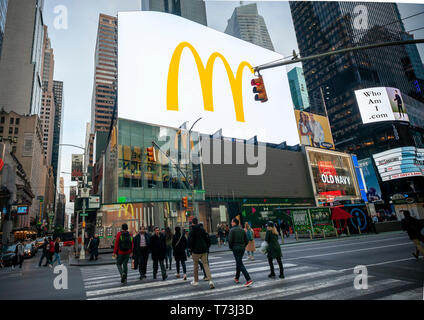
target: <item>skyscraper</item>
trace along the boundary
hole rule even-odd
[[[291,71],[288,72],[288,77],[291,94],[294,106],[295,109],[299,110],[303,110],[309,107],[309,98],[308,94],[305,80],[302,68],[298,67],[294,67]],[[310,111],[313,112],[313,110]]]
[[[91,123],[92,134],[98,131],[109,131],[114,112],[116,116],[115,104],[117,89],[117,17],[100,14],[95,55],[95,76],[93,88]]]
[[[142,0],[142,11],[156,11],[169,13],[174,14],[193,21],[207,26],[207,21],[205,3],[203,0]]]
[[[42,13],[44,0],[29,0],[25,1],[17,0],[8,0],[7,15],[2,47],[2,53],[0,63],[0,105],[7,111],[13,111],[19,114],[40,114],[42,98],[42,84],[39,80],[43,77],[41,69],[43,50],[43,26]]]
[[[54,121],[53,142],[52,155],[52,159],[51,164],[53,168],[53,173],[55,178],[56,184],[59,177],[60,169],[60,144],[62,140],[62,135],[63,131],[62,128],[63,122],[64,114],[63,85],[63,81],[53,81],[53,93],[55,109]]]
[[[235,9],[231,17],[228,21],[228,24],[225,31],[228,34],[238,38],[252,43],[270,50],[275,50],[270,37],[263,17],[258,14],[257,6],[255,2],[255,4],[244,5],[236,8]]]
[[[1,58],[1,52],[3,39],[5,27],[6,19],[7,12],[8,0],[0,0],[0,60]]]

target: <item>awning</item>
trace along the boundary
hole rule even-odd
[[[334,207],[336,208],[331,208],[332,214],[331,219],[334,220],[339,220],[353,218],[350,214],[341,208],[339,207]]]

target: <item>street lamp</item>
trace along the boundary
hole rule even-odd
[[[202,119],[202,117],[200,117],[194,122],[189,131],[188,138],[188,144],[189,156],[189,160],[191,164],[191,168],[193,179],[192,194],[193,204],[195,212],[195,216],[199,217],[199,211],[198,204],[195,198],[194,179],[193,162],[192,164],[191,157],[191,148],[190,144],[191,140],[191,132],[196,123]]]

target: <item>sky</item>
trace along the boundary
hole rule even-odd
[[[79,145],[84,148],[86,132],[86,123],[90,121],[94,74],[94,57],[97,34],[98,18],[100,13],[116,16],[119,11],[133,11],[141,9],[141,0],[45,0],[44,11],[44,22],[48,27],[48,31],[54,53],[55,61],[54,80],[64,81],[64,117],[62,143]],[[293,50],[298,51],[296,38],[288,1],[277,1],[263,2],[257,2],[259,14],[263,16],[276,52],[286,56],[291,55]],[[219,31],[224,31],[235,7],[240,5],[240,1],[206,1],[206,6],[208,26]],[[71,153],[82,153],[80,149],[69,147],[61,147],[61,172],[71,172]],[[54,10],[59,6],[65,6],[67,13],[67,29],[56,29],[53,25],[58,12]],[[424,11],[424,5],[408,4],[399,4],[399,8],[402,18]],[[423,15],[404,20],[405,29],[409,31],[423,26]],[[76,184],[71,182],[70,174],[60,174],[64,177],[66,198],[69,199],[69,187]],[[413,32],[415,38],[424,38],[424,30]],[[67,202],[66,208],[68,213],[73,212],[73,204]],[[424,46],[420,45],[419,50],[423,61],[424,55]],[[243,5],[254,2],[243,1]],[[286,70],[292,69],[293,65]]]

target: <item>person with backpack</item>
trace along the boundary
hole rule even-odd
[[[43,249],[42,250],[42,255],[39,261],[39,265],[37,266],[41,267],[42,262],[45,257],[46,261],[46,264],[45,262],[44,267],[47,267],[48,261],[48,247],[49,243],[46,237],[44,240],[44,242],[39,248]]]
[[[157,279],[158,265],[160,265],[162,276],[162,280],[166,280],[168,277],[166,273],[165,265],[164,264],[164,260],[166,256],[166,239],[164,234],[160,231],[159,227],[155,227],[153,236],[150,239],[150,250],[152,255],[153,265],[153,279]]]
[[[273,278],[275,277],[273,259],[277,260],[279,266],[280,272],[279,278],[285,279],[284,270],[281,258],[282,254],[280,245],[278,241],[278,233],[274,224],[271,220],[267,225],[267,229],[265,237],[265,240],[268,244],[267,252],[267,256],[271,273],[267,277]]]
[[[121,231],[117,233],[115,240],[115,244],[113,254],[113,258],[116,259],[117,268],[121,276],[121,283],[126,283],[127,281],[128,267],[128,263],[130,255],[133,251],[133,241],[131,236],[128,230],[128,225],[124,223],[121,228]]]
[[[189,234],[188,242],[191,253],[192,252],[194,279],[191,283],[191,285],[196,286],[198,285],[198,272],[199,262],[200,260],[203,264],[207,278],[209,281],[209,285],[211,289],[215,288],[210,271],[207,258],[210,245],[210,240],[207,232],[198,224],[198,220],[195,216],[192,221],[192,228]]]
[[[248,259],[253,260],[254,260],[254,252],[256,251],[255,244],[254,235],[253,231],[248,222],[246,222],[245,225],[245,230],[248,242],[247,247],[246,245],[246,250],[248,257]]]
[[[140,275],[140,280],[146,278],[147,269],[147,265],[149,254],[150,240],[150,236],[148,232],[146,232],[145,227],[141,225],[139,233],[135,236],[133,241],[134,243],[133,247],[134,247],[133,257],[135,262],[135,266],[139,265],[138,266]]]
[[[61,251],[60,246],[60,239],[61,238],[57,237],[54,243],[54,257],[55,257],[51,264],[53,267],[53,264],[57,261],[58,261],[58,265],[61,265],[60,254]]]
[[[166,269],[168,269],[168,264],[169,266],[169,270],[171,270],[172,262],[172,258],[173,254],[172,253],[173,249],[172,247],[173,235],[171,230],[168,226],[165,230],[166,246],[166,259],[165,257],[166,265]]]
[[[240,227],[239,219],[235,218],[231,220],[232,228],[229,234],[229,240],[228,242],[230,250],[232,250],[236,263],[236,274],[234,279],[235,283],[239,283],[240,272],[244,275],[246,282],[244,285],[246,287],[250,286],[253,282],[251,279],[249,274],[244,265],[242,260],[244,253],[246,247],[248,243],[246,232]]]
[[[421,225],[420,221],[415,218],[410,216],[410,212],[407,210],[403,210],[404,219],[401,220],[401,225],[403,230],[407,232],[410,239],[414,244],[416,248],[416,252],[411,254],[418,260],[420,252],[424,257],[424,248],[422,247],[420,242],[424,242],[424,237],[421,233],[421,229],[423,228],[423,225]]]
[[[181,233],[181,229],[178,225],[176,228],[175,226],[175,234],[173,235],[172,244],[173,254],[175,259],[177,272],[176,277],[180,279],[180,262],[183,270],[183,280],[187,280],[186,270],[186,266],[185,261],[187,260],[186,251],[187,244],[187,240],[183,233]]]
[[[21,267],[22,269],[22,264],[24,260],[24,247],[20,240],[18,242],[15,249],[15,253],[14,262],[12,268],[14,269],[18,264],[20,269]]]

